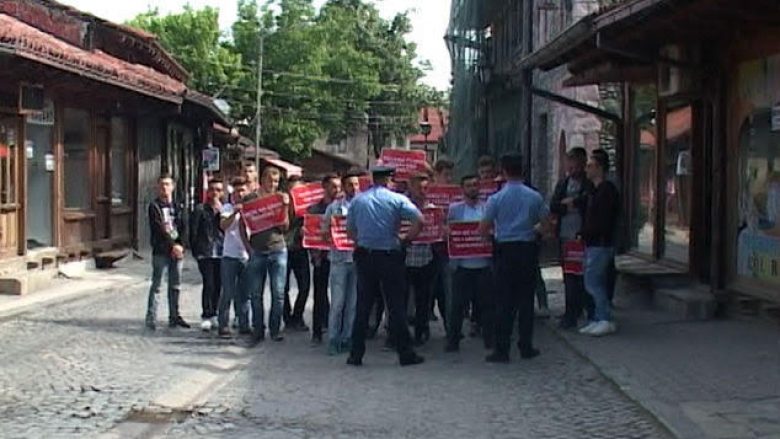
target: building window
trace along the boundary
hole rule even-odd
[[[130,136],[128,123],[126,119],[118,117],[112,117],[111,122],[111,201],[113,206],[124,206],[128,205],[128,176],[127,174]]]
[[[18,136],[17,120],[13,118],[0,119],[0,205],[14,205],[17,200],[17,187],[16,183],[17,173],[17,160],[16,160]]]
[[[64,112],[64,193],[65,208],[87,210],[91,208],[90,172],[89,161],[90,117],[88,111],[66,108]]]
[[[634,106],[632,110],[635,130],[634,135],[634,180],[632,186],[634,203],[632,215],[633,247],[641,253],[654,255],[655,224],[657,191],[656,167],[657,159],[657,143],[658,134],[656,116],[656,90],[654,86],[646,86],[634,89]]]

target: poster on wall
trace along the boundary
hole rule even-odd
[[[202,162],[203,170],[207,172],[218,172],[220,169],[220,151],[218,148],[214,148],[210,146],[202,151]]]

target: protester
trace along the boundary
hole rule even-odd
[[[328,259],[328,252],[320,250],[314,250],[310,251],[313,268],[314,298],[314,302],[312,322],[312,344],[322,344],[322,335],[324,327],[328,324],[329,307],[328,296],[328,286],[330,274],[330,262]],[[322,200],[308,209],[309,214],[323,215],[330,204],[341,196],[341,181],[338,175],[331,173],[322,178],[322,186],[325,192]]]
[[[242,177],[246,180],[248,188],[250,193],[255,193],[259,191],[260,187],[258,183],[258,171],[255,163],[250,161],[246,161],[243,165],[242,170]]]
[[[386,188],[395,169],[387,167],[377,167],[372,170],[374,186],[353,200],[348,213],[348,232],[357,245],[354,255],[358,277],[357,314],[353,330],[353,343],[347,364],[360,367],[365,351],[365,338],[369,315],[374,299],[381,292],[387,305],[391,336],[398,352],[400,365],[404,366],[422,363],[425,359],[414,352],[405,319],[405,279],[404,256],[400,246],[415,239],[422,230],[423,215],[412,202],[404,196],[393,192]],[[399,238],[398,233],[402,218],[411,221],[411,226],[405,236]]]
[[[580,333],[595,336],[607,335],[615,332],[617,328],[612,318],[608,294],[609,288],[609,270],[614,258],[614,236],[619,208],[619,194],[614,184],[605,178],[610,168],[607,154],[593,152],[587,164],[587,176],[596,187],[589,200],[580,236],[585,243],[586,248],[585,253],[584,282],[586,290],[593,298],[595,307],[594,320],[580,330]]]
[[[494,180],[498,177],[498,173],[496,169],[496,164],[494,159],[490,156],[485,155],[480,157],[478,161],[478,176],[481,181],[490,181]]]
[[[220,270],[223,242],[223,233],[219,226],[219,219],[222,206],[221,200],[224,190],[224,186],[222,180],[214,178],[209,181],[205,202],[196,206],[192,214],[190,222],[190,245],[193,256],[196,258],[202,281],[202,299],[201,330],[208,331],[217,327],[217,310],[221,289],[221,277]]]
[[[248,292],[246,288],[247,276],[246,268],[251,248],[245,238],[246,232],[241,221],[242,200],[250,194],[247,182],[243,177],[237,177],[230,182],[234,189],[233,196],[233,204],[227,204],[222,207],[220,226],[224,233],[224,240],[221,266],[222,294],[219,301],[218,314],[219,336],[228,338],[231,334],[228,326],[230,305],[233,301],[240,334],[252,334],[249,325],[247,300]]]
[[[495,253],[497,292],[496,305],[498,311],[496,329],[496,342],[495,351],[485,359],[489,362],[508,362],[510,340],[515,314],[519,320],[519,340],[518,345],[522,359],[528,359],[538,356],[539,352],[533,345],[534,289],[538,267],[538,251],[537,234],[547,230],[549,210],[540,194],[523,184],[523,158],[517,154],[507,154],[501,160],[502,172],[507,181],[503,188],[497,193],[489,197],[480,229],[482,234],[487,238],[494,236],[496,242]]]
[[[477,327],[483,335],[485,346],[490,349],[493,345],[494,309],[492,301],[493,288],[491,262],[490,258],[469,258],[465,259],[454,259],[450,264],[454,269],[452,287],[452,297],[447,306],[448,313],[447,341],[446,352],[455,352],[459,350],[459,344],[462,337],[462,325],[465,314],[465,307],[471,300],[478,305],[474,309]],[[485,211],[485,204],[480,199],[479,179],[477,175],[467,175],[461,179],[464,201],[451,204],[448,211],[447,223],[471,221],[482,221]]]
[[[148,297],[148,304],[146,316],[146,327],[151,330],[156,330],[157,300],[161,286],[163,273],[167,271],[167,290],[169,314],[169,327],[177,327],[190,328],[189,324],[180,316],[179,311],[180,279],[183,266],[184,250],[184,237],[186,233],[181,214],[173,199],[174,181],[170,174],[162,174],[158,180],[158,196],[150,205],[148,211],[149,224],[151,233],[151,244],[153,252],[152,263],[152,279]]]
[[[551,212],[557,216],[557,235],[560,241],[561,255],[563,256],[565,243],[576,239],[581,228],[587,207],[587,197],[593,190],[593,185],[587,178],[585,174],[585,166],[587,159],[587,153],[584,148],[578,147],[569,151],[566,156],[567,176],[556,185],[550,205]],[[593,305],[591,297],[585,291],[582,274],[563,273],[565,293],[565,311],[558,325],[563,329],[570,329],[577,326],[577,322],[585,308],[589,320],[593,320]]]
[[[435,321],[436,317],[433,310],[438,306],[439,315],[441,316],[446,330],[446,321],[448,314],[446,309],[447,299],[450,295],[451,285],[451,273],[448,268],[449,264],[446,242],[433,244],[435,272],[433,282],[431,298],[431,320]],[[439,185],[452,185],[455,165],[452,161],[445,159],[439,159],[434,166],[434,184]]]
[[[309,252],[303,248],[303,235],[302,231],[304,218],[296,215],[291,204],[290,213],[291,221],[290,228],[286,235],[286,240],[288,252],[288,260],[285,287],[284,322],[286,328],[305,332],[309,330],[304,321],[303,315],[311,286],[311,271],[309,261]],[[298,291],[293,308],[291,304],[289,293],[291,284],[290,280],[291,274],[294,274]],[[302,184],[300,176],[291,176],[287,182],[289,191]]]
[[[265,332],[263,298],[263,290],[266,277],[268,277],[271,291],[271,308],[269,318],[269,326],[270,336],[273,341],[282,341],[281,323],[284,301],[284,285],[287,268],[287,252],[284,232],[289,226],[289,216],[287,207],[289,203],[289,195],[281,193],[285,209],[285,220],[283,225],[265,230],[252,234],[249,238],[252,251],[247,268],[248,272],[246,285],[250,297],[254,336],[256,343],[265,339]],[[277,168],[268,165],[263,172],[261,180],[261,185],[257,193],[253,193],[245,198],[245,202],[279,193],[279,184],[282,172]]]
[[[409,292],[413,292],[414,296],[415,314],[414,319],[415,337],[414,341],[417,346],[424,344],[430,337],[430,331],[429,326],[431,302],[430,296],[433,278],[436,273],[432,246],[428,244],[420,244],[410,243],[405,250],[405,261]],[[418,209],[422,210],[434,206],[426,201],[426,196],[429,179],[426,174],[418,174],[411,178],[409,186],[409,197]]]
[[[341,251],[333,247],[327,256],[330,263],[330,280],[331,302],[328,320],[329,356],[349,352],[351,345],[352,332],[355,319],[357,302],[357,275],[355,271],[352,251]],[[322,221],[322,234],[330,241],[330,230],[333,217],[347,217],[350,206],[360,187],[359,179],[360,173],[350,172],[341,179],[344,196],[332,202],[327,208]]]

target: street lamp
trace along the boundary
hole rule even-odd
[[[428,120],[424,120],[420,122],[420,129],[425,138],[424,150],[426,154],[426,158],[428,155],[428,137],[431,133],[432,129],[432,127],[429,121]]]

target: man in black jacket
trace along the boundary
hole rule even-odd
[[[153,269],[151,287],[149,293],[146,320],[146,327],[151,330],[156,329],[157,298],[159,294],[162,281],[163,272],[167,270],[168,276],[169,327],[190,327],[182,318],[179,313],[180,280],[184,254],[184,241],[185,229],[179,207],[173,203],[174,179],[168,174],[162,174],[158,180],[159,196],[149,206],[148,213],[151,232],[151,244],[153,251],[152,265]]]
[[[295,210],[291,204],[290,215],[290,227],[285,236],[288,252],[288,258],[285,288],[285,299],[283,319],[286,328],[302,331],[309,331],[303,317],[311,286],[311,271],[309,261],[309,253],[303,246],[303,229],[304,217],[295,215]],[[289,292],[291,287],[291,274],[294,275],[298,290],[295,302],[291,304]],[[288,180],[288,192],[303,183],[299,176],[291,176]]]
[[[201,330],[208,331],[218,326],[216,319],[219,299],[221,291],[221,280],[220,269],[223,241],[223,233],[219,226],[221,209],[222,205],[221,200],[224,190],[223,181],[218,179],[211,179],[208,184],[208,188],[205,202],[196,207],[191,217],[190,230],[190,244],[193,255],[197,261],[202,280],[202,317]]]
[[[568,152],[566,158],[567,176],[557,184],[550,205],[551,212],[557,216],[557,235],[560,241],[562,260],[564,255],[564,244],[568,241],[576,240],[586,213],[588,196],[593,192],[593,184],[586,178],[585,169],[587,154],[584,148],[576,147]],[[576,327],[578,319],[586,308],[589,319],[593,319],[593,303],[591,297],[585,292],[582,273],[564,273],[565,303],[565,312],[559,323],[561,328],[568,329]]]

